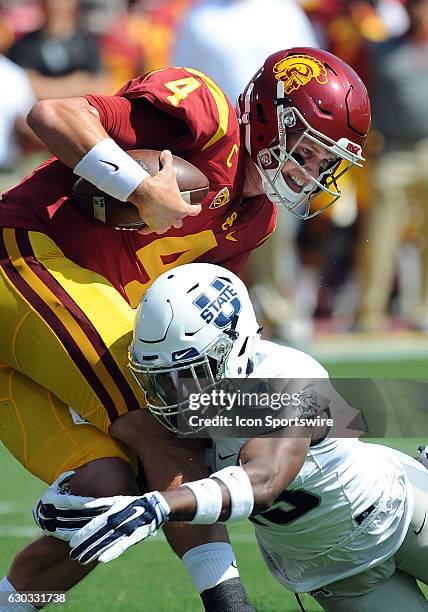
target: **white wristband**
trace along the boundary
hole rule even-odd
[[[249,477],[243,468],[239,466],[230,466],[211,474],[210,478],[220,480],[227,488],[229,492],[231,503],[231,511],[227,522],[233,522],[248,518],[253,510],[254,504],[254,496],[252,486]]]
[[[196,524],[211,524],[217,521],[221,513],[223,501],[221,489],[219,484],[209,478],[208,478],[186,483],[182,485],[191,489],[196,499],[197,505],[196,513],[193,519],[188,522]]]
[[[149,174],[146,170],[145,170],[110,138],[107,138],[97,143],[77,164],[74,169],[75,174],[85,179],[106,193],[121,201],[127,201],[128,197]]]

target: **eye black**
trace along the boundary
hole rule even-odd
[[[321,163],[320,168],[321,172],[324,172],[333,168],[338,161],[336,157],[335,159],[327,160],[325,160]]]
[[[305,162],[304,158],[298,153],[296,152],[291,153],[291,155],[296,162],[301,166],[304,166]]]

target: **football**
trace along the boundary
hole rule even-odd
[[[83,178],[79,178],[75,183],[72,189],[72,199],[81,210],[99,221],[117,229],[130,230],[142,229],[145,225],[138,212],[137,208],[130,202],[123,202],[105,193]],[[183,199],[190,204],[198,204],[205,198],[209,191],[209,183],[206,176],[192,164],[177,156],[173,156],[173,164],[177,171],[177,182]],[[146,149],[126,151],[129,155],[141,165],[151,176],[163,169],[160,160],[160,151]]]

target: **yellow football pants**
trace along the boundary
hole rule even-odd
[[[23,465],[41,479],[50,482],[60,473],[99,457],[112,456],[128,458],[122,447],[107,435],[110,424],[120,415],[145,405],[144,395],[127,370],[127,354],[132,335],[134,311],[113,286],[103,277],[79,266],[68,259],[48,236],[40,233],[7,228],[0,230],[0,388],[0,438]],[[69,412],[69,406],[90,424],[76,425]]]

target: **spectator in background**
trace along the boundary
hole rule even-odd
[[[81,17],[82,23],[86,29],[96,36],[99,42],[103,65],[109,74],[110,82],[110,94],[114,93],[126,82],[138,75],[146,72],[145,49],[147,44],[149,29],[148,19],[144,12],[134,12],[134,3],[126,0],[81,0]]]
[[[247,75],[255,72],[265,57],[280,47],[307,46],[318,46],[311,24],[296,0],[266,0],[262,3],[258,0],[204,0],[189,10],[177,32],[177,38],[172,62],[174,65],[189,66],[201,70],[216,81],[233,103],[246,84]]]
[[[135,3],[135,12],[139,7],[140,13],[143,9],[147,14],[149,22],[149,35],[146,44],[146,65],[148,70],[152,70],[168,66],[169,65],[174,65],[173,51],[176,40],[176,36],[183,18],[183,17],[192,6],[200,3],[200,0],[137,0]]]
[[[316,218],[312,224],[302,224],[299,228],[297,239],[301,260],[303,264],[298,299],[300,309],[305,311],[306,321],[313,315],[315,319],[314,328],[338,330],[349,325],[354,314],[355,302],[354,256],[359,233],[362,214],[367,207],[370,194],[368,186],[370,182],[367,164],[361,173],[350,172],[343,179],[341,189],[343,194],[340,207],[332,207],[327,214]],[[371,0],[301,0],[319,39],[321,46],[344,59],[359,73],[363,81],[367,84],[368,54],[368,40],[384,40],[387,36],[387,26],[378,11],[379,3]],[[390,0],[394,3],[400,0]]]
[[[204,0],[189,10],[178,30],[173,61],[174,65],[191,66],[202,71],[215,80],[234,104],[246,83],[247,75],[255,72],[265,57],[279,47],[298,46],[318,47],[318,42],[308,18],[297,0]],[[300,344],[302,337],[305,341],[308,335],[306,321],[300,321],[294,306],[295,282],[298,275],[299,264],[294,244],[297,221],[292,215],[283,220],[284,215],[279,215],[277,229],[269,241],[257,250],[246,269],[246,282],[251,288],[251,294],[268,333],[293,344]]]
[[[22,150],[29,147],[33,148],[39,143],[41,144],[27,125],[25,119],[28,112],[36,100],[35,95],[25,71],[4,56],[0,54],[0,80],[3,91],[8,94],[0,96],[0,195],[18,181],[24,173],[20,164]]]
[[[0,49],[3,54],[8,50],[15,40],[28,32],[32,31],[39,27],[42,22],[42,12],[40,0],[0,0]]]
[[[109,31],[122,16],[128,12],[128,5],[135,4],[128,0],[80,0],[79,5],[80,24],[85,30],[98,38]]]
[[[428,89],[428,0],[408,0],[407,5],[411,25],[405,34],[382,43],[373,45],[371,54],[373,119],[383,146],[374,162],[373,173],[373,206],[369,212],[365,234],[361,243],[360,264],[361,293],[357,311],[355,330],[367,332],[383,331],[386,326],[389,300],[394,278],[396,258],[406,220],[409,201],[419,206],[421,220],[419,236],[422,275],[420,304],[416,305],[412,318],[417,327],[428,332],[428,116],[427,111]]]
[[[82,22],[86,29],[98,37],[103,63],[111,78],[110,87],[111,93],[115,92],[127,81],[142,73],[165,67],[171,64],[171,48],[174,41],[177,24],[181,21],[182,13],[196,0],[81,0],[81,14]]]
[[[24,128],[22,124],[28,112],[36,101],[35,96],[28,78],[24,70],[2,55],[0,55],[0,79],[3,91],[7,91],[7,95],[0,96],[0,171],[3,172],[11,169],[17,160],[19,151],[18,142],[18,134],[23,132]]]
[[[314,329],[339,331],[349,327],[355,314],[358,288],[355,277],[355,255],[358,250],[365,216],[372,200],[370,164],[369,158],[362,172],[349,172],[341,183],[342,194],[341,205],[330,209],[329,214],[318,217],[310,224],[300,224],[297,240],[302,272],[299,277],[297,302],[300,311],[304,311],[308,321],[312,312],[315,318]],[[371,43],[385,41],[390,37],[403,34],[408,26],[408,15],[400,0],[302,0],[302,5],[306,10],[322,46],[345,60],[359,73],[365,83],[369,83],[370,51]],[[370,144],[366,149],[366,155],[370,157]]]
[[[107,83],[102,70],[98,45],[95,37],[81,30],[78,24],[78,14],[79,4],[78,0],[41,0],[44,13],[44,21],[40,29],[25,34],[14,43],[8,53],[10,59],[27,71],[37,98],[71,97],[86,94],[89,90],[99,93],[106,93]]]

